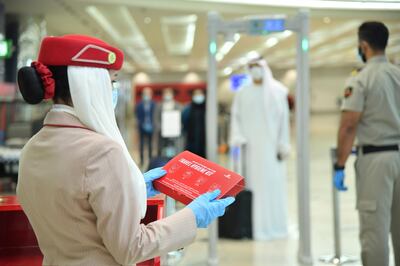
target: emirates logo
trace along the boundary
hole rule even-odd
[[[115,63],[116,59],[116,54],[114,52],[110,52],[108,55],[108,62],[111,64]]]

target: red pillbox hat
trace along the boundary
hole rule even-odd
[[[53,65],[54,66],[67,66],[69,65],[94,67],[118,70],[122,67],[123,59],[123,52],[117,48],[111,46],[102,40],[88,36],[82,35],[66,35],[58,37],[45,37],[42,41],[39,54],[38,61],[47,66]]]

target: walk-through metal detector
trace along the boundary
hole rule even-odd
[[[208,48],[208,75],[206,123],[207,123],[207,158],[217,163],[217,136],[218,132],[217,119],[218,114],[217,95],[217,63],[216,59],[217,47],[217,38],[218,34],[223,34],[226,36],[231,36],[236,33],[252,35],[265,35],[271,33],[289,30],[297,33],[297,78],[296,101],[297,166],[298,188],[298,203],[299,245],[298,256],[299,262],[306,264],[313,264],[311,249],[309,179],[309,84],[309,60],[308,56],[309,42],[309,14],[308,10],[301,10],[298,14],[292,18],[288,18],[284,15],[277,15],[252,18],[245,18],[240,20],[224,21],[217,12],[210,12],[208,15],[208,35],[209,39]],[[218,265],[217,243],[218,239],[218,229],[216,221],[209,227],[209,265]]]

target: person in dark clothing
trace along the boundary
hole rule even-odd
[[[184,131],[186,132],[186,149],[202,157],[206,157],[206,129],[205,116],[206,108],[205,99],[205,95],[203,90],[198,89],[193,92],[192,101],[190,105],[186,107],[182,114],[183,124]]]
[[[152,144],[154,128],[154,114],[156,105],[152,98],[153,93],[151,88],[144,88],[142,95],[142,100],[137,106],[135,112],[137,120],[139,132],[140,140],[140,164],[143,165],[144,163],[144,153],[145,145],[147,145],[148,151],[148,157],[150,162],[152,155]]]

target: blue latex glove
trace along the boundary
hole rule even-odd
[[[334,179],[333,181],[335,186],[337,190],[342,191],[347,191],[347,187],[344,185],[345,173],[343,169],[337,169],[339,170],[335,170]]]
[[[240,147],[238,146],[235,146],[231,147],[231,154],[233,158],[234,161],[237,162],[239,161],[240,157]]]
[[[146,182],[147,196],[148,198],[152,197],[160,193],[160,192],[155,189],[152,182],[157,179],[162,177],[163,176],[167,173],[165,170],[160,167],[161,168],[155,168],[145,173],[144,174],[145,184]]]
[[[191,202],[187,207],[191,209],[194,213],[196,218],[197,228],[207,228],[210,223],[217,218],[224,215],[226,207],[233,203],[235,200],[235,198],[231,197],[226,198],[217,200],[215,199],[220,195],[221,191],[216,189],[215,191],[206,193],[200,196]]]

